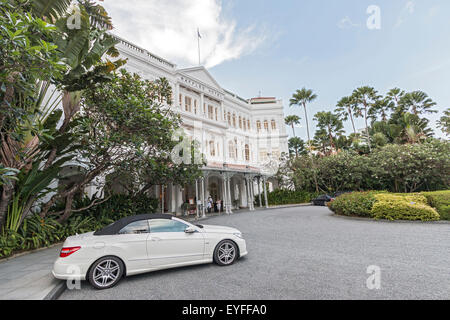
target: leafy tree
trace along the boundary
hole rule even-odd
[[[353,91],[352,98],[355,102],[354,111],[357,117],[364,116],[365,126],[365,131],[368,145],[371,150],[371,145],[369,133],[368,118],[369,112],[370,110],[379,98],[376,90],[371,87],[365,86],[356,89]]]
[[[143,80],[136,74],[132,75],[122,69],[110,82],[99,84],[84,90],[82,97],[83,108],[75,119],[80,122],[80,127],[85,134],[79,137],[82,148],[78,150],[78,161],[84,163],[86,171],[82,178],[72,185],[59,191],[43,206],[41,217],[49,214],[60,215],[59,222],[67,220],[71,216],[74,196],[99,177],[110,173],[127,174],[132,181],[141,186],[140,176],[152,171],[152,183],[159,183],[178,175],[178,180],[182,179],[187,176],[192,177],[197,167],[178,167],[169,160],[175,143],[172,139],[173,134],[180,124],[180,118],[159,101],[169,101],[172,93],[169,89],[162,97],[161,81],[157,82]],[[52,208],[59,201],[65,201],[65,209],[55,212]],[[97,180],[97,184],[102,187],[105,183]],[[186,168],[191,168],[188,174],[184,174]]]
[[[319,129],[316,135],[322,137],[323,137],[325,132],[328,137],[330,148],[336,150],[336,146],[334,141],[336,137],[342,135],[344,132],[343,128],[343,124],[339,117],[331,112],[319,112],[314,115],[314,120],[318,122],[317,125]]]
[[[337,106],[335,110],[335,112],[343,121],[347,121],[349,119],[351,120],[353,131],[356,136],[357,133],[353,116],[353,111],[352,111],[355,107],[355,101],[351,98],[353,97],[343,97],[342,99],[338,101]]]
[[[288,142],[289,152],[291,154],[295,154],[297,158],[299,155],[303,155],[307,153],[305,146],[305,143],[301,138],[297,137],[292,137],[294,138],[290,138]]]
[[[432,109],[436,104],[425,92],[421,91],[412,91],[414,92],[407,93],[402,96],[399,101],[399,106],[402,112],[410,112],[415,115],[418,116],[425,113],[436,113],[437,111]]]
[[[307,112],[307,107],[306,109],[307,103],[314,101],[317,97],[317,95],[313,93],[314,92],[310,89],[302,88],[301,90],[297,90],[293,95],[293,96],[290,100],[290,106],[303,106],[305,114],[305,118],[307,126],[308,144],[311,145],[311,141],[309,127],[308,117]]]
[[[296,137],[295,128],[294,126],[300,124],[300,117],[296,115],[292,115],[285,117],[285,121],[286,125],[288,125],[292,127],[293,132],[293,136]]]
[[[450,108],[448,108],[445,112],[444,110],[444,115],[442,116],[438,122],[438,125],[444,133],[448,136],[450,136]]]
[[[118,60],[114,62],[100,60],[105,55],[117,56],[118,52],[114,49],[115,40],[105,32],[112,27],[110,20],[103,8],[91,1],[83,0],[78,1],[78,11],[81,24],[75,28],[69,28],[68,21],[75,12],[67,10],[71,1],[58,0],[52,1],[32,1],[13,0],[1,2],[1,9],[5,15],[1,24],[6,26],[10,25],[12,29],[5,28],[1,30],[9,35],[8,44],[3,47],[7,67],[2,69],[2,83],[6,93],[3,97],[3,106],[9,106],[9,111],[0,115],[2,127],[2,163],[21,171],[21,181],[28,183],[34,179],[50,183],[57,170],[62,168],[60,158],[68,160],[65,154],[75,148],[66,130],[73,127],[70,123],[80,107],[81,90],[100,82],[109,81],[111,71],[123,65],[124,61]],[[17,187],[13,184],[3,187],[0,205],[0,228],[14,192],[24,194],[20,188],[27,188],[26,184],[20,183]],[[27,197],[14,197],[25,203],[15,206],[24,211],[16,215],[26,214],[38,197],[47,187],[40,183],[41,189],[32,188],[32,193],[26,192]],[[56,87],[50,94],[50,99],[46,98],[51,83]],[[58,120],[64,115],[62,123],[57,131]],[[64,112],[55,109],[60,102]],[[63,92],[62,99],[58,98],[58,90]],[[29,169],[39,167],[38,172]]]
[[[39,150],[39,139],[47,136],[44,128],[45,116],[40,115],[35,102],[36,90],[36,84],[40,81],[55,81],[61,78],[65,70],[65,66],[61,64],[57,48],[50,40],[56,33],[56,28],[43,20],[28,13],[20,6],[26,6],[29,2],[21,1],[10,1],[2,0],[0,4],[0,78],[1,82],[0,99],[0,135],[1,139],[0,158],[2,165],[17,171],[28,170]],[[14,193],[15,181],[10,179],[10,183],[3,185],[0,203],[0,229],[3,225],[7,209]]]

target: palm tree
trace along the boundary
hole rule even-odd
[[[343,124],[337,115],[330,112],[319,112],[314,115],[314,120],[318,122],[319,133],[326,132],[329,139],[331,150],[337,150],[334,142],[334,136],[341,135],[343,134]],[[319,136],[323,136],[323,134],[319,134]]]
[[[437,123],[438,123],[438,127],[448,136],[450,136],[450,108],[448,108],[445,112],[444,110],[444,114]]]
[[[364,117],[365,125],[365,131],[368,145],[371,152],[371,146],[367,120],[368,118],[369,110],[379,98],[375,89],[371,87],[365,86],[356,89],[353,91],[352,98],[355,102],[355,106],[356,114]]]
[[[337,106],[335,110],[336,114],[344,121],[346,121],[350,118],[355,135],[357,134],[355,125],[353,117],[352,109],[355,103],[353,99],[350,97],[343,97],[342,99],[338,101]]]
[[[428,127],[428,119],[420,119],[417,115],[410,113],[404,113],[402,120],[403,130],[400,137],[403,141],[410,144],[414,144],[419,143],[432,136],[434,131]]]
[[[305,149],[305,144],[303,140],[301,138],[297,137],[292,137],[294,138],[290,138],[288,142],[289,152],[290,154],[295,153],[297,159],[300,154],[304,154],[306,150]]]
[[[405,95],[405,91],[402,90],[398,88],[393,88],[387,93],[386,98],[390,99],[394,104],[393,109],[394,111],[398,105],[400,99]]]
[[[296,137],[295,129],[294,125],[296,125],[300,124],[300,117],[296,115],[290,115],[286,117],[285,120],[286,125],[288,125],[292,127],[293,132],[293,136]]]
[[[305,118],[307,127],[307,131],[308,141],[309,146],[311,146],[311,142],[309,129],[309,125],[307,113],[306,104],[311,102],[315,100],[317,97],[317,95],[313,93],[314,92],[310,89],[302,88],[301,90],[297,90],[293,95],[293,96],[290,100],[290,106],[294,106],[295,105],[299,106],[303,106],[305,114]]]
[[[369,118],[370,118],[374,121],[376,121],[379,114],[381,117],[381,121],[386,122],[388,121],[388,115],[389,111],[393,110],[394,106],[394,102],[392,102],[389,98],[385,97],[387,98],[377,100],[369,110]]]
[[[437,104],[424,92],[420,91],[414,91],[406,94],[399,100],[399,105],[404,113],[409,111],[415,115],[419,115],[425,113],[435,113],[438,111],[430,109]]]

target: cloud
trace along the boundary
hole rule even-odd
[[[226,61],[239,58],[252,53],[267,40],[267,36],[261,26],[252,25],[244,27],[239,27],[236,21],[225,16],[221,2],[217,0],[127,0],[125,5],[125,1],[110,1],[102,3],[112,18],[115,29],[115,33],[144,48],[155,54],[181,65],[198,65],[197,27],[201,35],[201,50],[202,64],[210,68]]]
[[[412,15],[415,11],[415,3],[412,1],[408,1],[402,9],[395,25],[394,26],[395,28],[398,27],[406,21],[407,17],[407,16]]]
[[[361,26],[359,25],[361,24],[353,23],[352,20],[347,16],[343,18],[337,23],[337,26],[341,29],[348,29]]]

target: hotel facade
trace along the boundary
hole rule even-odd
[[[178,69],[176,65],[124,39],[115,36],[119,43],[117,47],[122,58],[127,59],[125,67],[129,72],[139,74],[143,79],[154,80],[165,77],[172,87],[173,101],[170,108],[181,116],[184,134],[198,141],[207,163],[202,169],[203,176],[193,185],[181,186],[177,185],[155,186],[151,193],[161,200],[160,211],[176,214],[189,213],[204,217],[208,212],[208,199],[214,203],[221,202],[220,212],[231,213],[236,209],[246,208],[254,211],[254,198],[258,206],[268,206],[260,196],[277,187],[276,182],[272,177],[276,170],[277,162],[283,153],[289,153],[282,101],[272,97],[262,97],[245,99],[221,87],[204,66],[182,69]]]

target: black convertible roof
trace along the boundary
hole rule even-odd
[[[141,215],[129,216],[121,219],[107,226],[102,229],[95,232],[94,235],[100,236],[101,235],[114,235],[118,233],[122,228],[133,222],[144,220],[159,219],[170,219],[174,216],[167,214],[143,214]]]

